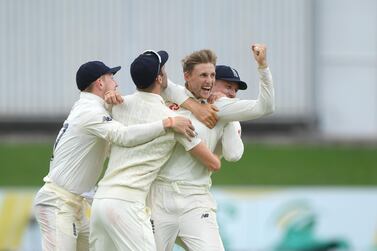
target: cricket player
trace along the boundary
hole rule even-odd
[[[162,168],[151,188],[148,200],[152,210],[152,221],[154,226],[157,251],[172,250],[175,241],[178,236],[190,251],[214,251],[224,250],[218,228],[216,217],[216,204],[210,192],[212,171],[186,153],[181,145],[177,145],[171,157]],[[223,130],[227,123],[234,121],[242,121],[254,119],[264,116],[273,112],[274,108],[274,93],[271,74],[266,61],[266,46],[256,43],[252,48],[252,53],[259,66],[258,70],[260,77],[260,92],[257,100],[219,99],[214,103],[218,108],[218,122],[213,129],[209,129],[191,116],[192,121],[198,136],[204,140],[210,149],[214,151],[217,144],[223,134]],[[186,93],[199,102],[203,102],[210,96],[215,80],[216,55],[211,50],[201,50],[191,54],[183,60],[183,69],[186,82]],[[189,112],[183,108],[178,108],[177,113],[188,114]]]
[[[238,90],[243,90],[247,89],[247,84],[243,81],[241,81],[237,71],[233,68],[229,66],[221,65],[216,65],[216,80],[211,93],[210,97],[207,99],[210,104],[221,98],[235,98],[237,94]],[[241,124],[237,121],[233,121],[235,122],[230,122],[224,127],[223,134],[216,147],[214,153],[218,156],[222,156],[226,160],[231,162],[235,162],[239,160],[242,156],[244,151],[244,146],[243,142],[241,138]],[[179,238],[175,241],[179,246],[184,247],[184,245]]]
[[[70,113],[58,135],[55,142],[48,175],[44,178],[45,184],[38,192],[35,199],[35,212],[42,234],[42,250],[89,250],[89,227],[88,212],[90,207],[83,195],[93,189],[101,173],[104,161],[107,155],[110,143],[125,147],[130,147],[150,141],[162,135],[166,135],[170,127],[186,136],[194,135],[193,128],[189,120],[182,117],[174,117],[175,124],[171,124],[172,118],[162,118],[153,122],[137,125],[126,126],[112,119],[105,107],[104,97],[107,92],[116,90],[117,84],[113,77],[121,67],[110,68],[100,61],[92,61],[82,65],[78,70],[76,76],[77,87],[81,91],[80,98],[74,105]]]
[[[244,81],[240,80],[240,78],[237,70],[229,66],[223,65],[216,65],[216,79],[213,87],[211,92],[211,96],[208,98],[208,102],[212,103],[221,98],[235,98],[237,94],[238,90],[247,90],[247,85]],[[215,152],[218,156],[223,155],[224,159],[228,161],[236,162],[242,157],[244,150],[244,146],[241,137],[241,126],[238,121],[229,122],[224,128],[223,135],[220,141],[215,148]]]
[[[112,144],[108,167],[103,178],[98,185],[98,189],[95,195],[92,208],[90,243],[90,250],[113,250],[152,251],[156,250],[150,219],[150,209],[144,205],[151,185],[160,169],[170,157],[178,142],[185,152],[211,171],[218,170],[220,166],[220,159],[212,153],[200,139],[196,137],[190,141],[183,137],[171,131],[149,142],[132,147],[123,147]],[[167,85],[167,75],[165,71],[165,64],[168,59],[168,54],[164,51],[146,51],[135,59],[131,65],[131,76],[138,90],[134,94],[125,96],[126,103],[113,107],[113,118],[128,126],[159,121],[163,118],[167,117],[171,118],[171,123],[175,124],[174,116],[176,116],[175,112],[166,107],[160,93]]]

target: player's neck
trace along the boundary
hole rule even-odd
[[[139,91],[143,91],[145,92],[152,93],[160,95],[161,93],[161,86],[157,84],[153,84],[153,85],[147,88],[143,89],[139,89]]]

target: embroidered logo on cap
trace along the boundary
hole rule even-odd
[[[233,73],[234,77],[239,78],[239,76],[236,70],[230,67]]]

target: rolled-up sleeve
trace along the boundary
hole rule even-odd
[[[175,133],[175,139],[184,147],[186,151],[189,151],[199,144],[201,141],[201,139],[200,138],[196,136],[190,139],[192,140],[190,141],[182,135]]]

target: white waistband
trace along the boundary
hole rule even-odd
[[[111,186],[107,187],[103,186],[99,186],[94,197],[94,199],[99,199],[103,198],[112,199],[116,199],[134,202],[136,201],[145,204],[147,195],[147,192],[127,187],[123,186]]]
[[[53,192],[57,194],[59,196],[72,201],[80,205],[85,198],[80,195],[76,194],[73,193],[68,191],[52,182],[46,182],[44,186],[44,189],[47,191]]]
[[[179,194],[191,194],[196,193],[203,194],[208,193],[210,189],[210,185],[195,185],[182,181],[174,181],[174,182],[166,180],[160,177],[159,177],[155,180],[154,184],[157,185],[169,186],[170,187],[176,192]]]

